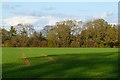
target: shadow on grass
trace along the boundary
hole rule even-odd
[[[107,53],[99,53],[79,54],[70,54],[52,55],[48,55],[51,57],[57,60],[56,61],[56,62],[49,61],[46,57],[33,57],[27,58],[30,60],[31,66],[26,67],[25,65],[19,64],[3,64],[3,78],[114,78],[118,77],[118,65],[117,54],[113,52],[114,53],[110,53],[111,52]]]

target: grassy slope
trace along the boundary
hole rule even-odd
[[[70,77],[74,78],[78,77],[82,78],[87,77],[87,78],[106,77],[104,78],[108,77],[110,78],[117,77],[117,67],[118,62],[117,58],[118,54],[117,55],[118,49],[116,48],[3,48],[3,78],[7,77],[11,78],[15,77],[16,78],[21,77],[28,78],[47,77],[51,77],[49,78],[56,77]],[[21,52],[24,52],[28,58],[31,64],[31,66],[27,67],[24,64]],[[49,61],[47,57],[43,57],[44,54],[46,54],[55,59],[56,61],[57,62]]]

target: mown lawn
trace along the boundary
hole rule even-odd
[[[3,78],[117,78],[118,76],[118,49],[116,48],[3,48],[2,51],[2,58],[3,64],[2,62],[3,70]],[[31,64],[28,66],[25,65],[22,53],[24,53]]]

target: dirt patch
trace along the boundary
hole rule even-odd
[[[30,66],[30,62],[29,61],[24,53],[22,53],[22,56],[24,60],[24,64],[27,66]]]

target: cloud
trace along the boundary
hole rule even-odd
[[[53,16],[59,18],[57,17],[62,18],[70,18],[72,19],[75,18],[73,19],[78,18],[80,17],[76,15],[67,14],[63,13],[55,13],[47,12],[40,10],[34,11],[36,10],[32,11],[32,10],[27,11],[23,10],[24,11],[17,11],[11,12],[16,15],[16,14],[22,16],[34,16],[38,17],[47,16]]]
[[[95,18],[99,18],[106,19],[113,15],[113,13],[112,12],[104,11],[105,12],[101,12],[98,16],[92,17]]]
[[[117,23],[118,21],[118,13],[114,12],[103,12],[102,14],[101,12],[101,16],[100,14],[98,18],[100,18],[104,19],[109,23]]]
[[[0,21],[0,27],[4,26],[2,25],[3,23],[1,18]]]
[[[25,17],[16,17],[10,18],[3,20],[7,23],[6,24],[14,26],[21,23],[22,24],[30,24],[31,23],[32,24],[37,21],[37,18],[30,16],[29,17],[27,16]]]
[[[46,14],[41,11],[33,11],[29,10],[29,11],[24,10],[22,11],[15,11],[11,13],[16,14],[24,16],[45,16]]]
[[[35,16],[21,16],[23,17],[18,16],[16,17],[8,18],[3,20],[3,22],[7,25],[12,26],[16,26],[18,24],[30,24],[34,25],[37,30],[38,28],[41,29],[45,26],[48,25],[53,25],[57,22],[61,20],[63,19],[61,19],[56,17],[48,16],[43,16],[39,17]]]
[[[9,10],[13,10],[19,7],[21,5],[14,5],[6,4],[2,4],[2,8],[5,9]]]
[[[14,9],[15,7],[9,5],[3,4],[2,7],[4,9]]]
[[[19,24],[32,24],[34,26],[35,30],[40,31],[38,30],[42,30],[46,25],[55,25],[56,23],[57,22],[65,20],[71,19],[73,18],[67,18],[69,17],[64,18],[66,17],[62,18],[64,17],[50,16],[18,16],[14,17],[3,19],[3,27],[4,25],[7,30],[8,30],[10,26],[15,26]]]
[[[54,7],[48,7],[43,10],[49,11],[56,10],[56,8]]]
[[[100,18],[106,19],[107,18],[113,14],[110,12],[103,12],[100,16]]]

